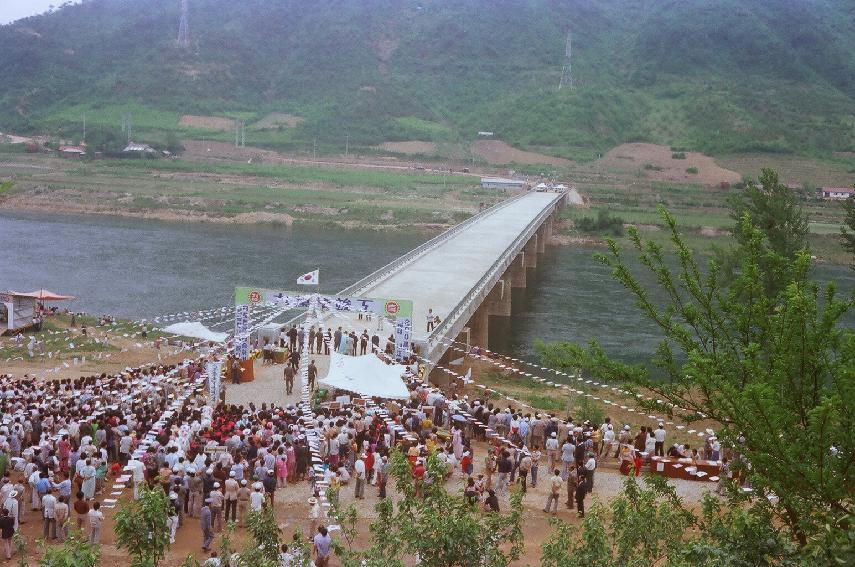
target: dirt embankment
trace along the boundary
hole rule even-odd
[[[223,131],[232,131],[235,127],[235,120],[224,117],[208,116],[184,115],[179,118],[179,125],[194,128]]]
[[[719,166],[711,157],[697,152],[674,152],[667,146],[645,143],[628,143],[616,147],[606,153],[596,164],[605,168],[620,171],[641,171],[650,179],[662,181],[676,181],[702,183],[708,185],[717,185],[723,182],[734,183],[741,181],[741,174]]]
[[[476,155],[491,164],[496,165],[511,164],[515,163],[520,164],[543,164],[559,166],[568,166],[573,163],[571,160],[518,149],[511,146],[505,142],[498,140],[479,140],[473,143],[473,150]]]

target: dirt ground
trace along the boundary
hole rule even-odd
[[[232,131],[235,127],[235,120],[224,117],[208,116],[186,115],[182,115],[179,120],[179,125],[203,129],[213,130]]]
[[[505,142],[498,140],[479,140],[473,143],[473,150],[475,154],[489,163],[495,165],[509,164],[513,163],[524,164],[547,164],[559,166],[567,166],[573,164],[572,160],[521,150],[513,147]]]
[[[723,182],[734,183],[741,180],[741,175],[718,165],[711,157],[695,152],[685,152],[685,159],[673,159],[671,149],[666,146],[644,143],[631,143],[618,146],[610,150],[596,164],[606,168],[621,171],[634,170],[643,172],[647,178],[662,181],[675,181],[701,183],[708,185],[717,185]],[[699,169],[697,174],[688,173],[686,170],[693,167]]]
[[[380,149],[394,153],[407,154],[415,154],[432,155],[436,153],[438,148],[437,144],[433,142],[419,141],[402,141],[400,142],[385,142],[379,146]]]

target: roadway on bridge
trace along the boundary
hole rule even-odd
[[[384,279],[370,284],[351,295],[361,297],[412,299],[414,303],[413,324],[413,338],[417,341],[427,338],[427,311],[430,309],[443,320],[502,256],[508,248],[545,209],[555,204],[556,194],[532,192],[493,209],[469,226],[434,247],[413,261]],[[360,325],[371,333],[374,329],[352,315],[343,315],[342,319],[330,319],[326,323],[335,327],[340,325],[360,330]],[[393,331],[387,326],[384,332],[386,336]]]

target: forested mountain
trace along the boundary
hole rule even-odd
[[[388,140],[471,140],[479,130],[489,130],[510,143],[570,157],[585,157],[621,142],[643,140],[717,153],[759,150],[822,153],[855,148],[855,0],[190,0],[190,47],[177,46],[180,0],[90,0],[0,27],[0,130],[65,132],[86,113],[90,123],[118,126],[123,113],[132,113],[137,130],[154,132],[176,128],[201,135],[177,123],[181,114],[229,116],[246,120],[253,142],[286,148],[314,139],[331,145],[348,134],[353,144],[369,145]],[[572,33],[572,73],[575,87],[558,90],[568,28]],[[253,125],[273,111],[301,117],[300,123],[260,131]]]

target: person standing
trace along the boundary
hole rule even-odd
[[[90,506],[85,499],[85,495],[82,491],[78,491],[76,495],[76,500],[73,505],[74,510],[76,517],[76,526],[78,530],[82,530],[84,527],[84,523],[88,516],[90,510]]]
[[[4,554],[7,560],[11,559],[13,546],[12,546],[14,534],[16,530],[15,519],[11,517],[9,510],[4,507],[0,512],[0,538],[2,538]]]
[[[367,329],[365,329],[360,337],[360,355],[366,355],[367,351],[367,347],[369,340],[369,335]]]
[[[316,351],[318,355],[322,354],[322,347],[324,343],[324,332],[322,327],[320,326],[315,338],[316,344]]]
[[[593,488],[594,478],[594,473],[597,465],[596,460],[593,453],[588,453],[586,461],[584,465],[584,482],[586,486],[587,492],[591,492]]]
[[[214,538],[214,534],[212,522],[212,515],[210,507],[209,508],[210,499],[207,499],[201,509],[200,516],[200,525],[203,539],[202,548],[205,552],[209,551]]]
[[[43,526],[43,536],[45,540],[50,539],[57,539],[57,525],[55,511],[55,507],[57,502],[56,497],[52,494],[52,490],[48,489],[47,493],[42,498]]]
[[[237,500],[239,488],[239,484],[237,480],[235,480],[235,471],[230,471],[228,480],[227,478],[224,483],[225,491],[224,497],[225,501],[225,520],[227,524],[230,521],[237,522]]]
[[[100,510],[100,502],[95,501],[88,513],[89,524],[90,528],[89,543],[100,543],[101,531],[104,518],[104,514]]]
[[[295,370],[290,364],[285,366],[284,373],[285,380],[286,386],[286,395],[291,395],[293,390],[294,382]]]
[[[240,480],[241,487],[238,489],[237,498],[237,521],[241,523],[244,527],[246,524],[246,518],[248,510],[251,491],[247,486],[247,479]]]
[[[496,489],[496,494],[507,493],[508,479],[513,469],[513,464],[510,458],[510,453],[506,450],[502,450],[501,456],[499,458],[497,463],[498,477]]]
[[[329,559],[332,549],[332,541],[325,526],[319,526],[317,532],[313,539],[313,552],[315,556],[315,563],[316,567],[328,567],[329,563]]]
[[[296,328],[296,325],[292,325],[292,328],[288,332],[288,334],[290,349],[292,352],[297,350],[297,346],[298,332]]]
[[[553,515],[557,513],[557,509],[561,488],[564,482],[560,475],[560,471],[557,469],[553,469],[554,474],[550,479],[550,490],[546,504],[543,510],[544,513],[549,513],[551,506]]]
[[[66,496],[60,496],[55,506],[55,514],[58,539],[62,542],[64,542],[68,535],[69,513],[69,507],[67,503],[68,499]]]
[[[588,489],[586,485],[586,481],[580,480],[575,491],[576,506],[578,511],[578,518],[584,518],[584,501],[588,491]]]
[[[354,467],[354,473],[356,478],[355,483],[355,491],[354,495],[356,499],[364,499],[364,488],[366,476],[366,470],[365,461],[366,455],[362,454],[355,462]]]
[[[240,363],[239,359],[235,357],[232,362],[230,372],[231,370],[231,378],[233,384],[240,384],[240,379],[241,375],[240,368]]]
[[[520,460],[518,468],[520,485],[523,493],[527,492],[528,475],[532,467],[532,459],[527,448],[524,447],[521,453],[522,456]]]
[[[427,320],[427,332],[431,332],[434,328],[434,323],[435,317],[431,308],[429,308],[426,316]]]
[[[210,492],[209,497],[206,501],[208,503],[211,516],[211,521],[212,529],[217,532],[222,530],[222,519],[223,503],[224,499],[223,494],[220,489],[220,483],[216,481],[213,485],[213,490]]]
[[[664,445],[666,437],[666,431],[662,422],[660,422],[657,428],[654,433],[655,440],[655,444],[654,448],[655,456],[662,457],[664,456]]]
[[[170,544],[174,544],[177,530],[179,523],[179,510],[180,506],[178,494],[174,492],[169,494],[170,502],[168,516],[168,524],[170,531]]]
[[[557,458],[559,446],[557,436],[557,432],[553,431],[550,436],[546,441],[547,466],[549,470],[554,470],[557,464]]]
[[[309,346],[309,354],[314,354],[315,352],[316,337],[318,333],[315,330],[314,326],[311,326],[309,333],[309,338],[308,342]]]
[[[317,374],[317,367],[313,358],[307,368],[308,385],[310,392],[314,391]]]
[[[566,481],[567,485],[567,497],[566,504],[567,508],[572,510],[574,507],[574,502],[575,492],[580,479],[579,477],[578,470],[575,466],[572,466],[569,471]]]

